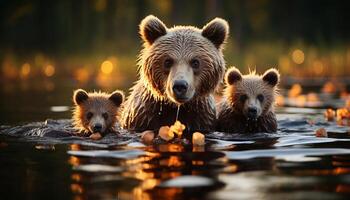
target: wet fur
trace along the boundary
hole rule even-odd
[[[106,132],[114,132],[114,126],[118,120],[119,108],[114,102],[109,99],[111,95],[107,93],[101,92],[93,92],[88,94],[88,98],[82,102],[78,104],[75,101],[75,106],[73,110],[73,124],[79,135],[87,136],[91,134],[91,132],[89,129],[89,121],[86,116],[89,111],[96,113],[102,113],[106,112],[108,114],[108,118],[105,122],[106,126]]]
[[[133,92],[129,98],[125,103],[125,107],[123,110],[122,121],[125,128],[138,131],[151,130],[156,130],[163,126],[172,124],[175,122],[177,110],[177,105],[167,100],[161,100],[156,98],[140,83],[139,83],[133,87]],[[178,120],[185,124],[188,131],[192,132],[195,131],[210,131],[214,129],[214,124],[216,117],[216,112],[214,99],[210,94],[209,96],[197,98],[181,106],[179,112]]]
[[[277,120],[274,111],[274,107],[275,97],[277,93],[277,86],[279,75],[278,73],[277,80],[273,80],[274,77],[267,76],[265,81],[262,76],[257,75],[254,71],[249,74],[240,77],[233,74],[230,78],[226,77],[226,87],[224,91],[224,97],[218,105],[218,118],[216,127],[218,131],[235,133],[266,132],[271,133],[277,131]],[[261,104],[261,115],[255,120],[249,120],[244,114],[245,104],[240,101],[239,98],[243,94],[248,94],[251,96],[256,96],[259,94],[264,94],[264,100]]]
[[[195,57],[199,59],[201,66],[200,71],[194,72],[194,81],[188,86],[195,91],[192,99],[180,106],[179,120],[187,125],[190,130],[214,130],[215,116],[216,111],[212,94],[223,78],[225,66],[225,63],[222,52],[222,45],[226,39],[228,32],[228,27],[226,22],[220,19],[213,20],[210,25],[221,23],[226,29],[225,35],[215,38],[215,35],[220,35],[215,31],[223,31],[215,26],[218,30],[209,30],[205,33],[200,29],[190,26],[177,26],[173,28],[161,28],[165,25],[153,16],[150,16],[143,20],[140,26],[140,32],[144,42],[144,48],[141,52],[139,59],[139,79],[131,89],[131,93],[124,104],[121,119],[121,125],[127,129],[139,131],[159,129],[162,125],[170,125],[174,123],[176,117],[177,107],[177,103],[169,97],[169,83],[173,78],[163,66],[164,60],[169,57],[173,58],[177,61],[184,63]],[[162,106],[161,116],[159,113]]]

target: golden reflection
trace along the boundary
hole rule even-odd
[[[158,146],[160,152],[182,152],[184,151],[184,147],[182,145],[178,144],[161,144],[160,146],[159,144],[159,148]]]
[[[162,181],[164,179],[169,179],[178,177],[182,175],[182,173],[177,171],[172,171],[168,172],[164,172],[160,174],[161,176]]]
[[[77,151],[77,150],[81,150],[81,146],[78,144],[71,144],[69,145],[70,149],[70,150]]]
[[[152,189],[160,183],[160,180],[154,179],[146,179],[148,180],[144,180],[141,185],[141,187],[143,190],[147,190]]]
[[[69,163],[73,166],[78,166],[82,163],[80,163],[80,159],[78,157],[74,156],[70,156],[68,162]]]
[[[81,174],[75,173],[71,175],[71,179],[76,182],[81,182],[82,178]]]
[[[204,161],[200,160],[192,160],[192,165],[199,166],[200,166],[204,165]]]
[[[303,51],[299,49],[297,49],[293,51],[292,55],[292,59],[294,63],[298,64],[302,64],[304,62],[305,56]]]
[[[205,146],[199,146],[195,145],[194,147],[193,145],[192,151],[195,152],[205,152]]]
[[[50,65],[46,65],[43,69],[43,73],[44,71],[45,76],[50,77],[54,75],[55,73],[55,67],[54,66],[49,64]]]
[[[180,160],[181,159],[177,156],[170,156],[169,158],[160,160],[159,164],[162,166],[175,167],[179,167],[185,164]]]
[[[223,171],[226,173],[233,173],[237,172],[238,168],[238,165],[236,164],[230,164],[230,165],[224,168]]]
[[[72,192],[78,194],[82,194],[83,193],[83,189],[81,185],[80,184],[72,183],[70,186]]]

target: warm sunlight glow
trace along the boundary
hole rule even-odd
[[[305,56],[303,51],[299,49],[295,49],[297,50],[294,50],[292,54],[292,58],[293,62],[295,62],[297,64],[302,64],[304,62]]]
[[[44,68],[44,74],[48,77],[50,77],[54,75],[55,73],[55,67],[52,65],[46,65]]]
[[[327,94],[334,93],[336,92],[336,87],[334,83],[332,82],[328,82],[326,83],[325,83],[322,89],[323,94],[324,93],[329,93]]]
[[[21,77],[24,78],[28,77],[29,73],[30,75],[31,67],[29,63],[26,63],[22,65],[20,72]]]
[[[108,60],[104,61],[101,65],[101,69],[102,73],[108,75],[112,73],[114,67],[112,62]]]
[[[319,99],[317,94],[312,92],[312,93],[307,94],[307,101],[310,102],[319,102]]]
[[[300,84],[294,84],[291,88],[288,93],[288,95],[290,98],[294,98],[298,96],[302,93],[302,88]]]
[[[18,74],[17,68],[11,65],[12,64],[5,63],[3,67],[3,73],[6,78],[11,78],[9,79],[16,78],[17,76],[17,72]]]
[[[75,72],[75,76],[76,80],[78,80],[80,82],[84,83],[88,81],[90,76],[90,75],[89,71],[85,68],[78,68]]]
[[[277,96],[275,101],[277,106],[283,106],[285,104],[285,100],[283,95],[279,95]]]
[[[312,67],[313,67],[313,71],[314,71],[316,75],[321,75],[324,71],[324,66],[322,62],[318,60],[316,61],[314,61]]]

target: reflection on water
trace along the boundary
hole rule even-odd
[[[57,197],[61,199],[210,199],[346,199],[350,194],[350,127],[337,125],[336,120],[326,121],[324,116],[325,108],[340,108],[344,106],[345,99],[333,99],[328,95],[311,93],[299,98],[303,91],[300,85],[294,85],[286,98],[281,96],[280,102],[287,106],[302,106],[309,105],[308,108],[300,107],[278,107],[279,130],[278,134],[237,134],[211,133],[207,135],[206,146],[197,146],[174,144],[160,144],[153,146],[146,146],[140,143],[138,136],[123,132],[119,135],[106,136],[99,142],[73,137],[67,132],[58,136],[57,125],[66,123],[65,128],[70,125],[68,120],[49,120],[45,123],[35,123],[27,124],[19,129],[0,126],[0,130],[15,135],[28,133],[32,137],[11,137],[0,134],[0,187],[1,199],[47,199]],[[75,84],[65,81],[49,80],[34,82],[29,85],[23,83],[3,85],[0,91],[2,96],[0,107],[2,114],[0,118],[0,125],[44,120],[49,117],[54,118],[69,118],[71,114],[71,93]],[[117,69],[107,61],[100,66],[103,76]],[[327,133],[320,138],[314,133],[321,128]],[[23,76],[31,70],[30,66],[24,65],[22,71]],[[82,81],[90,74],[83,72],[77,73]],[[93,89],[95,85],[84,85],[89,89]],[[47,72],[55,73],[48,67]],[[102,82],[107,80],[100,76]],[[43,92],[42,87],[47,88]]]

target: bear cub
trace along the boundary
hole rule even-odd
[[[73,123],[74,127],[80,134],[84,136],[88,136],[95,133],[103,134],[114,130],[114,125],[116,124],[117,120],[118,113],[120,106],[124,100],[124,93],[118,90],[110,94],[102,92],[96,92],[88,93],[82,89],[74,90],[73,99],[75,105],[73,113]]]
[[[274,112],[274,105],[277,92],[277,88],[280,78],[279,72],[275,69],[268,69],[262,76],[258,75],[254,72],[243,76],[237,68],[232,67],[225,73],[225,81],[226,87],[224,91],[224,96],[218,106],[217,130],[222,132],[241,133],[249,133],[264,132],[271,133],[277,131],[277,123],[276,116]]]

